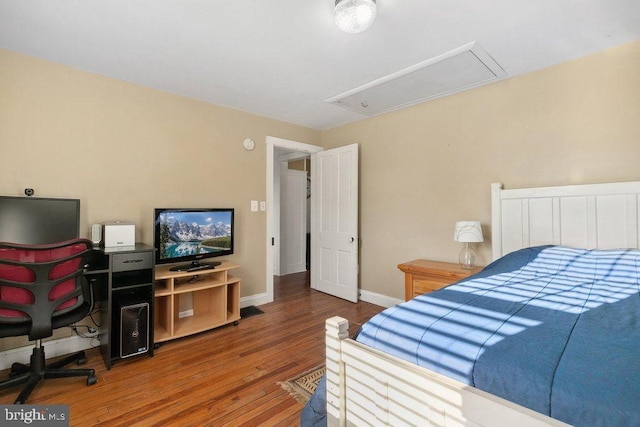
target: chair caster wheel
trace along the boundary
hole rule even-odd
[[[28,371],[28,366],[24,364],[16,362],[14,362],[11,366],[11,372],[21,373],[27,371]]]
[[[87,378],[87,386],[90,386],[95,384],[99,381],[98,380],[97,376],[93,375],[88,377]]]
[[[13,378],[19,375],[29,372],[29,368],[28,366],[21,363],[13,363],[10,369],[9,376],[11,378]]]

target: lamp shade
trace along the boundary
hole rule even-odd
[[[457,221],[454,234],[454,241],[461,242],[471,243],[478,242],[483,242],[483,235],[480,223],[479,221]]]
[[[336,0],[334,11],[334,20],[338,28],[347,33],[358,33],[364,31],[369,28],[375,19],[377,11],[375,0]]]

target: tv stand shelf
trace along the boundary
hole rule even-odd
[[[240,318],[240,279],[231,275],[229,271],[241,266],[232,262],[224,261],[213,269],[193,271],[170,271],[171,266],[157,266],[155,272],[154,339],[157,343],[201,332],[231,323],[237,324]],[[181,298],[192,299],[192,309],[181,317],[180,306]]]

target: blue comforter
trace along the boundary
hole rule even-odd
[[[382,312],[364,324],[356,340],[365,344],[555,418],[577,426],[640,426],[640,250],[586,250],[555,246],[546,246],[520,250],[499,259],[472,277],[436,292],[419,296]]]

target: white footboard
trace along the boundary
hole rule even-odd
[[[361,344],[348,338],[348,321],[340,317],[334,317],[326,320],[326,353],[327,413],[329,426],[362,425],[381,425],[400,426],[404,425],[455,426],[503,426],[507,427],[548,426],[566,426],[566,424],[454,380]]]

